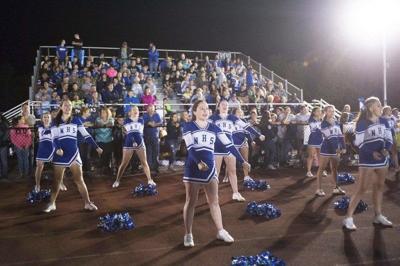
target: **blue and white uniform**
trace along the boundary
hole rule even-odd
[[[373,156],[373,152],[381,152],[383,149],[390,150],[393,143],[393,140],[390,127],[386,119],[380,117],[377,123],[373,123],[369,120],[364,119],[357,122],[356,127],[356,135],[355,139],[354,144],[359,147],[359,167],[363,167],[378,168],[387,167],[389,162],[388,157],[382,156],[382,160],[375,160]]]
[[[55,151],[53,158],[53,164],[61,166],[69,167],[76,162],[77,164],[82,165],[82,161],[81,160],[77,143],[78,131],[90,145],[97,149],[98,145],[87,131],[78,117],[73,117],[70,123],[62,122],[58,127],[54,124],[51,129],[51,132],[53,136],[53,142],[55,150],[62,149],[64,154],[60,157]]]
[[[232,135],[236,128],[240,128],[249,133],[259,137],[260,133],[258,132],[247,123],[242,120],[231,114],[224,117],[218,114],[214,114],[209,118],[209,122],[210,122],[218,126],[227,136],[229,140],[233,143],[233,139]],[[223,143],[217,139],[215,146],[215,155],[227,156],[231,154],[231,153]]]
[[[39,137],[38,148],[36,159],[36,160],[46,162],[51,162],[53,158],[54,151],[53,140],[51,129],[51,127],[47,128],[42,125],[41,124],[38,128],[38,133]]]
[[[247,146],[247,141],[253,137],[260,138],[261,134],[242,119],[239,118],[235,124],[234,125],[235,129],[232,133],[232,137],[233,141],[235,147],[239,149],[245,146]],[[252,130],[253,134],[248,131]],[[245,129],[246,126],[248,130]]]
[[[312,117],[310,117],[308,122],[309,122],[310,133],[308,142],[308,146],[317,148],[321,148],[322,142],[323,142],[323,138],[321,130],[321,121],[318,121]]]
[[[142,118],[138,118],[137,122],[129,118],[127,118],[124,122],[124,127],[126,131],[126,134],[124,142],[123,149],[135,149],[145,148],[143,138],[144,122]]]
[[[213,178],[217,178],[215,163],[214,152],[217,140],[219,140],[226,149],[234,155],[241,164],[244,160],[231,141],[225,133],[217,126],[209,122],[205,128],[200,128],[196,122],[187,122],[183,129],[183,137],[188,151],[188,155],[185,164],[183,182],[205,183],[209,183]],[[206,171],[200,171],[198,168],[198,162],[202,161],[210,168]]]
[[[381,119],[385,120],[387,123],[390,129],[392,136],[392,138],[394,138],[396,133],[396,121],[394,117],[392,116],[388,117],[382,116]]]
[[[336,156],[337,154],[337,149],[345,149],[344,137],[341,131],[339,123],[338,124],[336,120],[333,125],[328,122],[324,119],[321,124],[321,130],[323,138],[323,141],[321,147],[320,155],[323,156]]]

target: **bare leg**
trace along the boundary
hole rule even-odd
[[[223,229],[222,218],[221,210],[220,208],[218,194],[218,184],[217,180],[213,179],[210,183],[204,186],[208,204],[209,204],[210,212],[216,227],[218,231],[222,229]]]
[[[312,167],[312,163],[315,155],[316,155],[316,148],[309,146],[308,149],[307,166],[307,172],[311,172]]]
[[[328,157],[320,156],[319,159],[319,166],[317,174],[317,190],[323,189],[322,188],[321,184],[322,172],[324,171],[330,160],[330,158]]]
[[[225,156],[224,158],[226,165],[228,173],[228,175],[232,189],[233,193],[238,193],[237,175],[236,172],[236,158],[233,156]]]
[[[215,155],[216,170],[217,178],[219,177],[220,169],[221,169],[222,161],[224,157],[224,156],[219,155]]]
[[[44,162],[42,161],[37,160],[36,162],[35,179],[35,184],[36,182],[35,189],[36,191],[40,191],[40,182],[42,173],[44,166]]]
[[[123,149],[122,161],[121,164],[118,169],[116,180],[117,181],[119,182],[123,175],[125,171],[127,166],[128,166],[129,162],[131,159],[133,154],[133,150],[131,149]]]
[[[54,205],[55,203],[60,190],[60,184],[61,184],[65,169],[65,167],[61,166],[56,166],[55,164],[54,169],[54,189],[50,199],[50,205]]]
[[[375,174],[373,169],[363,168],[359,168],[359,174],[357,187],[356,192],[352,195],[347,212],[347,217],[352,217],[361,197],[367,190],[371,179]]]
[[[146,149],[144,148],[142,148],[135,151],[138,156],[148,181],[152,181],[151,174],[151,172],[149,166],[147,162]]]
[[[246,160],[244,161],[248,161],[249,153],[249,147],[246,145],[240,148],[240,152],[243,157]],[[249,176],[249,171],[247,169],[243,169],[244,173],[244,177]]]
[[[373,185],[373,201],[375,213],[376,217],[382,213],[382,202],[383,194],[385,179],[388,173],[388,168],[382,168],[378,169],[375,169],[375,177]]]
[[[192,232],[192,228],[193,222],[194,212],[198,198],[198,193],[201,186],[200,184],[191,183],[187,182],[184,182],[186,193],[186,199],[183,211],[184,224],[185,228],[185,234],[191,234]]]
[[[336,188],[337,185],[337,175],[338,159],[336,158],[331,158],[330,161],[331,171],[332,179],[335,185]]]
[[[73,176],[73,179],[78,188],[79,193],[80,191],[81,196],[85,203],[85,207],[87,205],[90,205],[91,202],[90,201],[89,194],[85,183],[83,179],[82,171],[82,167],[78,164],[74,163],[70,168]]]

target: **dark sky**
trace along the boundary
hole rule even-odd
[[[159,48],[209,50],[221,50],[242,51],[268,66],[268,61],[271,55],[283,55],[291,60],[302,62],[311,56],[327,54],[332,57],[350,57],[360,75],[376,75],[377,84],[380,84],[381,76],[380,48],[366,50],[351,46],[343,40],[334,20],[339,1],[284,0],[270,1],[247,0],[199,1],[186,0],[178,1],[169,0],[153,1],[96,1],[92,0],[78,1],[8,1],[7,6],[2,6],[1,25],[1,65],[1,80],[5,88],[1,90],[2,105],[8,107],[28,97],[28,88],[36,51],[40,45],[56,45],[63,37],[70,43],[74,32],[79,32],[86,46],[119,46],[124,39],[133,47],[147,47],[150,40],[155,42]],[[390,43],[388,49],[391,67],[389,71],[391,95],[398,95],[396,74],[400,68],[399,52],[391,48],[398,44]],[[376,88],[377,96],[381,96],[381,88]],[[11,97],[10,90],[17,94]]]

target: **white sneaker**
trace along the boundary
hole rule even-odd
[[[313,172],[307,172],[306,175],[306,177],[310,177],[310,178],[315,176],[311,173]]]
[[[387,219],[387,217],[386,217],[381,214],[377,216],[376,215],[374,220],[373,223],[376,224],[380,224],[384,226],[387,226],[391,227],[393,226],[392,222]]]
[[[249,176],[245,176],[244,179],[244,181],[252,181],[253,179]]]
[[[48,213],[49,213],[56,210],[56,206],[55,203],[51,204],[51,203],[46,207],[47,208],[43,210],[43,212]]]
[[[338,186],[334,188],[332,193],[335,195],[345,195],[346,193],[343,189]]]
[[[35,185],[34,190],[36,193],[40,192],[40,186],[36,186]]]
[[[236,201],[243,202],[245,201],[245,199],[238,191],[237,193],[233,193],[232,195],[232,199]]]
[[[94,211],[98,210],[98,207],[96,205],[95,206],[93,202],[88,203],[90,204],[85,204],[84,209],[90,211]]]
[[[194,247],[193,235],[191,234],[185,234],[184,239],[184,246],[187,247]]]
[[[113,182],[112,188],[116,188],[119,187],[120,183],[117,179],[114,183]]]
[[[315,193],[316,196],[323,197],[325,196],[325,192],[321,189],[318,189]]]
[[[60,186],[60,190],[63,191],[67,191],[67,188],[64,183],[61,183]]]
[[[342,223],[344,227],[348,230],[352,230],[352,231],[357,229],[357,228],[354,223],[353,221],[353,217],[348,217],[344,219]]]
[[[227,176],[225,176],[222,182],[224,183],[228,183],[229,181],[229,177]]]
[[[148,184],[151,185],[156,186],[156,182],[155,184],[154,180],[150,179],[152,180],[148,180]]]
[[[234,238],[224,229],[222,229],[218,231],[217,235],[217,239],[221,240],[228,243],[232,243],[234,242]]]
[[[328,174],[326,170],[325,169],[322,173],[323,178],[324,177],[328,176]]]
[[[270,164],[266,167],[271,170],[276,170],[276,166],[275,168],[272,164]]]

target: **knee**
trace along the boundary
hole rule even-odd
[[[212,207],[216,207],[219,206],[219,199],[218,197],[214,197],[216,198],[209,200],[208,198],[207,201],[210,208]]]

